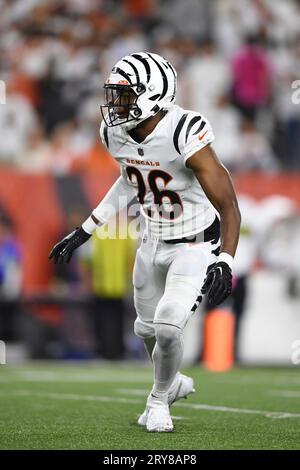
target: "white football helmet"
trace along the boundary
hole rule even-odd
[[[106,103],[101,106],[101,112],[107,126],[114,126],[121,125],[128,130],[136,127],[139,123],[153,115],[157,114],[160,110],[168,108],[174,104],[177,85],[177,74],[173,66],[166,60],[157,54],[145,52],[141,52],[126,56],[116,63],[111,72],[104,86],[106,97]]]

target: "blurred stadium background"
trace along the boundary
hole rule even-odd
[[[211,121],[216,137],[214,148],[233,176],[242,212],[241,238],[235,262],[235,290],[230,300],[215,312],[206,312],[204,305],[187,326],[184,362],[187,367],[203,362],[211,370],[226,370],[234,365],[282,365],[299,370],[300,361],[300,4],[298,0],[44,0],[0,0],[0,78],[6,89],[6,104],[0,104],[0,339],[5,342],[7,365],[34,359],[71,360],[90,360],[97,359],[147,361],[142,344],[133,334],[134,311],[131,296],[131,274],[136,244],[131,240],[95,240],[80,250],[68,268],[55,268],[48,260],[48,253],[53,243],[83,221],[106,192],[118,175],[118,168],[101,144],[99,137],[100,112],[99,106],[103,99],[102,86],[113,64],[124,55],[139,51],[153,51],[167,58],[178,71],[178,105],[203,113]]]

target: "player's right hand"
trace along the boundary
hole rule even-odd
[[[55,245],[52,249],[49,255],[49,259],[53,258],[54,264],[59,264],[68,263],[72,257],[73,251],[88,240],[92,236],[86,232],[80,226]]]

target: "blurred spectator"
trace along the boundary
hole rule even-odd
[[[227,95],[222,95],[215,104],[215,108],[210,111],[210,121],[213,128],[216,138],[213,145],[216,152],[226,167],[233,169],[235,166],[235,162],[238,158],[240,142],[241,116],[235,107],[231,104]]]
[[[262,2],[269,9],[270,15],[267,22],[265,20],[265,25],[270,41],[273,42],[287,43],[294,38],[300,33],[300,4],[299,0],[293,0],[275,1],[269,0]]]
[[[283,217],[275,221],[266,234],[266,242],[268,246],[266,251],[263,255],[263,259],[269,269],[275,270],[284,274],[287,281],[286,288],[289,299],[300,299],[300,247],[299,243],[300,231],[300,219],[299,212],[295,207],[291,212],[287,211]]]
[[[1,215],[0,220],[0,338],[8,341],[14,339],[16,328],[16,317],[18,309],[18,302],[21,290],[22,275],[21,254],[21,250],[19,242],[13,233],[10,223],[4,218]]]
[[[3,136],[0,141],[0,164],[13,165],[17,158],[19,158],[25,150],[29,140],[37,125],[36,116],[33,109],[28,100],[19,94],[13,93],[13,89],[8,85],[6,91],[7,92],[6,103],[5,105],[0,105],[0,123],[1,135]]]
[[[123,0],[123,7],[129,16],[130,16],[137,20],[144,21],[151,17],[155,16],[156,9],[158,4],[157,0]]]
[[[123,6],[126,16],[133,19],[135,23],[140,24],[146,36],[151,33],[154,27],[161,21],[158,15],[159,9],[160,0],[123,0]]]
[[[265,227],[261,237],[261,245],[265,246],[261,251],[261,258],[267,268],[283,274],[286,280],[286,292],[287,296],[290,300],[294,299],[299,302],[300,296],[300,247],[299,243],[300,229],[300,222],[299,209],[293,201],[287,197],[274,195],[264,199],[261,204],[261,219],[263,218],[263,214],[267,215]]]
[[[16,160],[16,166],[22,171],[32,173],[39,173],[45,171],[47,164],[47,160],[49,152],[49,145],[46,140],[43,132],[42,128],[37,127],[33,132],[28,139],[27,146],[23,153],[17,155]]]
[[[29,76],[23,73],[17,70],[16,73],[12,73],[12,75],[9,81],[9,88],[12,94],[22,96],[31,105],[33,109],[40,104],[40,92],[36,81]]]
[[[54,63],[51,63],[46,75],[41,79],[39,84],[42,98],[39,110],[40,116],[42,120],[47,134],[51,134],[57,125],[61,123],[72,119],[73,115],[73,107],[75,103],[72,105],[67,102],[64,90],[64,81],[55,74],[54,67]]]
[[[267,33],[268,38],[273,28],[274,22],[276,18],[274,10],[276,10],[277,5],[287,3],[284,1],[275,2],[271,0],[241,0],[237,2],[236,0],[217,0],[216,5],[216,20],[214,26],[214,34],[221,50],[228,58],[237,52],[244,42],[244,36],[256,36]],[[286,23],[285,29],[289,29]],[[268,28],[270,26],[270,32]]]
[[[214,3],[209,0],[204,0],[200,1],[194,0],[185,0],[184,2],[181,0],[165,0],[160,3],[160,8],[159,13],[161,18],[166,24],[170,24],[176,33],[183,37],[196,37],[208,35],[211,29],[210,28],[213,16],[212,13],[212,4]]]
[[[232,154],[232,158],[226,161],[228,168],[234,171],[265,170],[274,172],[278,167],[274,153],[267,139],[257,128],[253,119],[249,118],[244,118],[241,124],[241,128],[238,140],[238,144],[235,153]]]
[[[272,95],[272,72],[270,60],[265,50],[259,45],[259,36],[248,36],[246,45],[234,55],[232,63],[232,69],[233,77],[232,90],[234,102],[238,108],[246,117],[255,118],[259,110],[270,102]]]
[[[73,127],[72,123],[66,123],[63,125],[57,126],[49,142],[48,148],[46,153],[45,164],[45,169],[53,173],[58,175],[62,175],[70,172],[71,167],[74,156],[70,143]]]
[[[213,26],[213,34],[216,39],[220,52],[226,56],[224,57],[229,57],[233,55],[242,44],[243,31],[243,27],[240,16],[240,6],[242,2],[237,2],[234,0],[218,0],[214,2],[215,10],[215,20]]]
[[[102,358],[114,360],[124,358],[125,350],[124,338],[125,334],[125,318],[126,314],[125,299],[131,288],[131,280],[135,249],[135,241],[130,238],[124,227],[117,225],[110,224],[98,230],[92,237],[90,255],[81,257],[82,264],[86,271],[86,275],[93,295],[93,300],[91,310],[91,316],[93,328],[96,354]]]
[[[185,70],[184,77],[186,84],[186,89],[188,94],[187,103],[188,107],[196,110],[205,116],[210,119],[215,109],[220,98],[228,93],[230,89],[230,68],[226,60],[218,54],[213,39],[207,37],[201,42],[199,46],[194,48],[194,53],[188,62]]]
[[[300,259],[299,240],[299,210],[294,202],[289,198],[282,196],[275,195],[265,198],[260,205],[260,212],[259,217],[261,225],[263,229],[261,232],[261,245],[265,245],[260,255],[265,264],[272,269],[281,270],[290,275],[300,276],[299,259]]]
[[[62,358],[69,359],[85,359],[91,357],[92,343],[88,318],[88,309],[90,292],[86,281],[85,272],[82,268],[80,260],[85,254],[88,246],[83,246],[72,258],[69,264],[57,264],[51,286],[51,290],[63,303],[63,317],[60,327],[62,347]],[[83,218],[82,211],[75,209],[69,213],[66,222],[66,232],[63,236],[67,234],[80,224]]]
[[[148,41],[138,24],[133,22],[129,20],[121,27],[119,33],[108,47],[104,55],[105,66],[106,70],[110,70],[118,60],[126,55],[140,51],[144,51],[149,49],[148,45]]]
[[[293,41],[288,48],[278,45],[273,52],[273,60],[275,65],[276,81],[274,110],[276,123],[273,133],[273,142],[282,163],[288,169],[300,169],[300,109],[298,104],[292,99],[292,94],[296,91],[292,87],[293,82],[299,79],[300,75],[300,34]]]

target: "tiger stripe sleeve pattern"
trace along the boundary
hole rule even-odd
[[[186,165],[186,161],[195,153],[214,141],[214,136],[212,128],[208,120],[203,116],[197,113],[187,112],[182,115],[174,131],[173,140],[174,146],[177,152],[181,155],[183,164]]]

